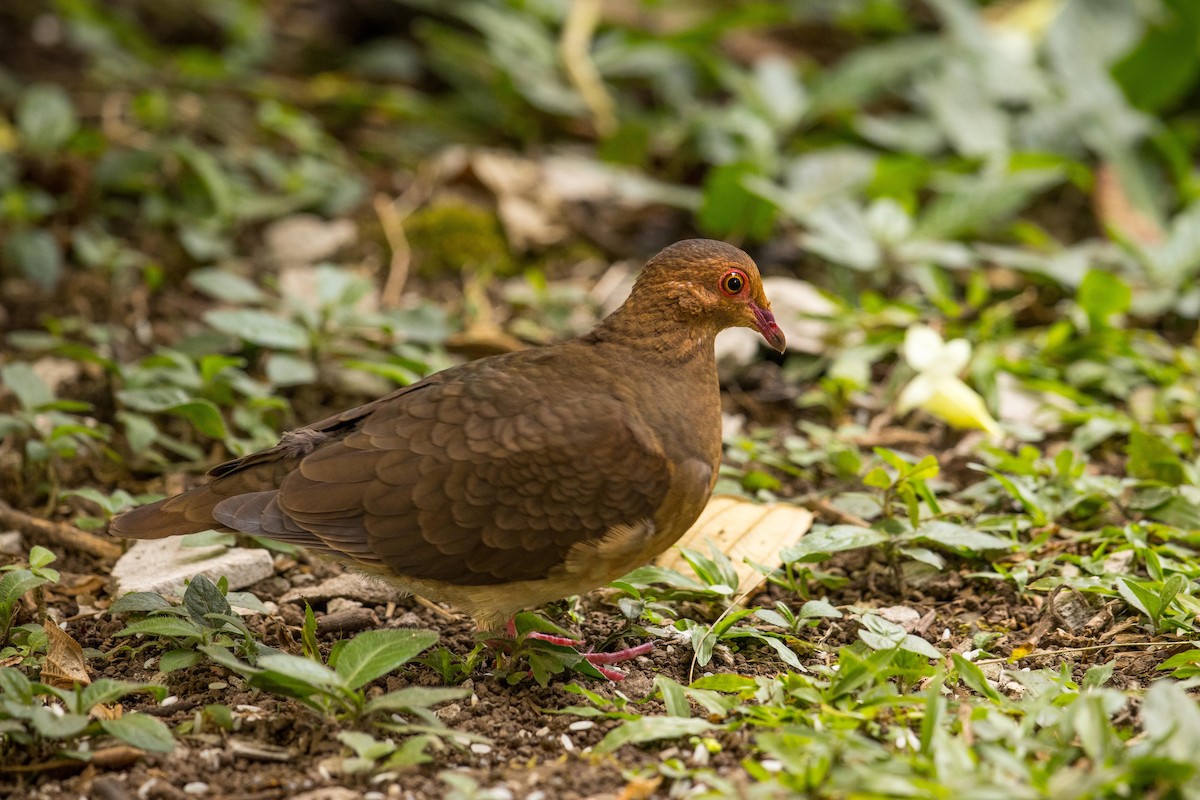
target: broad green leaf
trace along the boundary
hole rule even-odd
[[[30,411],[37,410],[54,401],[54,395],[48,386],[36,373],[30,365],[24,362],[15,362],[0,367],[0,383],[15,395],[19,404],[23,410]]]
[[[301,682],[310,687],[323,689],[330,688],[339,688],[345,686],[345,681],[340,675],[324,665],[307,658],[284,653],[277,653],[264,656],[258,660],[258,665],[263,671],[253,677],[269,680],[277,676]]]
[[[826,600],[811,600],[804,603],[801,608],[798,616],[803,619],[820,617],[833,618],[840,618],[844,615],[839,610]]]
[[[221,592],[209,579],[202,575],[197,575],[189,582],[183,598],[183,606],[191,618],[198,623],[207,627],[222,627],[214,620],[210,619],[207,615],[211,614],[220,615],[231,615],[232,610],[226,598]]]
[[[402,711],[417,708],[427,708],[441,703],[468,698],[472,692],[467,689],[447,687],[430,687],[412,686],[387,693],[369,701],[364,709],[367,714],[379,711]]]
[[[240,275],[225,269],[215,268],[201,268],[190,271],[187,277],[189,283],[212,298],[232,304],[254,304],[264,300],[265,295],[255,284]]]
[[[757,174],[757,170],[749,164],[736,163],[723,165],[710,170],[705,180],[703,188],[703,202],[697,216],[697,222],[702,231],[723,238],[734,235],[760,241],[769,235],[774,225],[776,212],[772,204],[747,190],[742,181],[744,177]]]
[[[6,261],[13,265],[27,278],[47,290],[53,288],[58,282],[61,276],[63,259],[61,247],[57,239],[50,231],[38,228],[13,231],[8,234],[3,243],[3,252]]]
[[[154,752],[170,752],[174,747],[174,740],[170,730],[162,721],[145,714],[130,713],[116,719],[100,720],[101,727],[109,734],[134,747]]]
[[[667,716],[663,717],[645,717],[625,722],[608,733],[592,750],[598,755],[605,755],[611,753],[628,744],[640,744],[662,740],[702,734],[712,730],[715,726],[704,719],[689,717]]]
[[[959,548],[977,552],[1002,549],[1007,550],[1013,547],[1013,542],[988,533],[953,523],[941,521],[925,522],[913,532],[910,537],[952,548]]]
[[[252,344],[273,349],[294,351],[305,350],[309,345],[309,334],[304,328],[293,322],[262,311],[246,309],[212,310],[205,313],[204,318],[207,323],[219,331],[242,339]]]
[[[1186,479],[1183,463],[1170,444],[1161,438],[1140,430],[1133,430],[1130,434],[1127,449],[1128,460],[1126,468],[1131,477],[1162,482],[1174,486],[1184,483]]]
[[[198,650],[184,649],[177,649],[164,652],[159,661],[158,668],[160,672],[167,673],[193,666],[201,660],[201,654]]]
[[[20,670],[12,667],[0,667],[0,695],[8,697],[26,705],[32,703],[33,697],[32,684]]]
[[[804,537],[800,542],[781,553],[781,559],[786,563],[801,561],[820,560],[828,554],[878,545],[888,540],[887,534],[873,529],[850,525],[836,525],[819,530],[815,529]]]
[[[133,613],[137,612],[144,613],[172,607],[170,602],[160,595],[152,592],[132,592],[121,597],[112,603],[109,609],[110,613]]]
[[[956,671],[963,683],[973,690],[990,699],[997,702],[1001,701],[1001,696],[984,674],[979,666],[967,660],[957,653],[950,653]]]
[[[1100,328],[1106,326],[1113,315],[1123,313],[1129,309],[1132,297],[1131,289],[1117,276],[1111,273],[1092,269],[1085,276],[1077,291],[1076,299],[1088,316],[1093,328]]]
[[[33,589],[50,582],[45,578],[34,574],[28,570],[21,569],[8,572],[0,576],[0,610],[11,609],[16,601],[22,596]]]
[[[163,636],[171,638],[202,638],[203,634],[202,628],[190,620],[174,616],[157,616],[135,621],[116,633],[120,636],[125,636],[141,634],[152,636]]]
[[[756,690],[758,684],[754,679],[746,676],[730,674],[716,674],[702,677],[693,682],[690,687],[694,689],[700,689],[731,693],[737,693]]]
[[[683,686],[664,674],[657,674],[654,680],[654,684],[661,694],[668,715],[675,717],[691,717],[691,710]]]
[[[62,148],[78,129],[78,120],[69,94],[61,86],[46,84],[36,84],[26,89],[19,100],[16,111],[16,123],[24,147],[33,152],[41,154],[50,154]]]
[[[49,739],[60,739],[72,737],[81,733],[89,723],[88,717],[80,714],[68,713],[58,714],[43,706],[34,706],[29,711],[29,720],[34,730],[40,735]]]
[[[337,673],[350,689],[357,689],[398,668],[438,641],[438,634],[432,631],[408,629],[387,629],[362,632],[349,641],[339,655],[336,665]]]
[[[1117,588],[1119,593],[1128,604],[1138,611],[1151,618],[1156,620],[1163,610],[1160,601],[1158,592],[1149,584],[1129,578],[1122,578],[1117,583]]]
[[[83,688],[81,695],[81,704],[83,709],[88,710],[98,704],[109,704],[127,695],[144,692],[154,695],[160,702],[166,695],[165,687],[154,684],[148,684],[113,680],[102,678]]]
[[[288,353],[272,353],[266,361],[265,368],[267,378],[272,386],[283,387],[315,383],[319,377],[316,366],[311,360]]]

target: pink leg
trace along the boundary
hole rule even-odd
[[[561,646],[576,647],[584,645],[583,641],[536,631],[531,631],[526,634],[526,638],[539,640]],[[510,638],[517,639],[517,634],[515,624],[515,619],[510,619],[507,624],[506,631]]]
[[[623,662],[651,652],[655,646],[651,641],[636,646],[609,653],[587,653],[582,656],[608,679],[615,682],[623,680],[627,676],[618,670],[605,668],[605,665]]]
[[[636,646],[609,653],[585,653],[581,655],[603,675],[613,682],[624,680],[626,676],[622,671],[607,668],[606,665],[628,661],[651,652],[655,646],[651,641]],[[535,631],[526,634],[526,638],[545,641],[551,644],[570,647],[580,647],[586,643],[582,641]],[[515,619],[510,619],[506,629],[509,637],[516,639]]]

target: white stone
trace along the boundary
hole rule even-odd
[[[8,555],[14,555],[21,556],[25,554],[24,552],[21,533],[14,530],[0,533],[0,553]]]
[[[215,583],[222,577],[227,578],[230,590],[248,587],[274,574],[274,563],[268,551],[256,548],[227,548],[218,546],[198,547],[183,547],[177,537],[137,541],[118,561],[111,573],[117,587],[117,596],[136,591],[144,591],[162,594],[182,595],[187,581],[197,575],[203,575]]]

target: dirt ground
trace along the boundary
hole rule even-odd
[[[13,798],[179,798],[190,796],[256,799],[306,797],[442,797],[448,789],[437,775],[445,769],[462,770],[484,788],[505,788],[512,797],[625,798],[657,796],[655,782],[634,776],[636,769],[674,755],[694,763],[703,758],[717,773],[737,779],[749,731],[720,734],[721,751],[713,756],[626,747],[609,757],[586,753],[617,721],[552,713],[559,708],[587,703],[559,682],[541,688],[530,679],[511,686],[490,673],[493,656],[464,686],[474,691],[470,699],[441,706],[437,715],[451,728],[489,740],[473,747],[447,746],[432,764],[391,775],[341,775],[330,769],[344,752],[333,728],[300,703],[251,689],[224,669],[206,662],[164,677],[173,700],[162,706],[149,699],[127,698],[126,707],[154,714],[172,727],[192,719],[206,704],[221,703],[237,710],[238,730],[231,732],[212,727],[180,738],[175,752],[165,755],[130,753],[107,767],[74,765],[57,769],[21,758],[0,767],[0,791]],[[1088,666],[1117,658],[1116,681],[1139,686],[1153,674],[1153,661],[1120,654],[1121,632],[1106,626],[1104,608],[1086,609],[1094,619],[1074,635],[1060,616],[1079,610],[1056,602],[1057,614],[1023,601],[1005,584],[967,577],[976,567],[966,564],[897,589],[893,570],[872,553],[850,553],[827,563],[825,571],[848,582],[826,597],[838,607],[875,608],[905,606],[921,616],[913,631],[956,651],[970,650],[975,634],[998,631],[1002,638],[988,649],[1008,654],[1016,647],[1035,645],[1044,650],[1110,641],[1115,647],[1076,655],[1078,678]],[[60,553],[63,582],[47,595],[47,603],[81,645],[114,655],[90,664],[96,676],[151,682],[157,676],[146,664],[146,654],[119,647],[129,640],[113,636],[124,623],[96,609],[109,603],[94,577],[105,575],[111,565],[77,553]],[[302,556],[277,556],[278,574],[253,588],[261,599],[279,604],[276,614],[249,617],[251,627],[267,644],[297,652],[303,604],[281,600],[286,591],[341,572],[341,566]],[[621,683],[587,682],[588,688],[607,697],[619,692],[638,703],[653,693],[653,676],[661,673],[684,683],[705,673],[693,667],[691,648],[661,641],[652,653],[626,666],[629,676]],[[420,627],[440,632],[440,644],[461,655],[474,646],[477,637],[469,619],[454,618],[405,598],[392,603],[367,607],[381,626]],[[749,675],[774,673],[782,667],[768,647],[753,647],[738,652],[721,648],[707,670]],[[624,623],[601,589],[583,598],[583,637],[599,641]],[[805,664],[821,663],[829,649],[856,639],[857,623],[847,618],[824,623],[811,634],[826,647],[798,653]],[[411,664],[376,683],[382,689],[442,684],[431,668]],[[786,593],[773,586],[750,603],[768,606]],[[1023,666],[1055,666],[1044,659],[1024,659]],[[329,644],[345,634],[333,633],[320,637]],[[642,711],[653,711],[659,702],[651,699]],[[328,609],[315,603],[319,621]],[[247,744],[274,746],[260,752]]]

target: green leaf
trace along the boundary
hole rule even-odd
[[[1193,0],[1164,0],[1162,12],[1153,15],[1153,25],[1136,47],[1112,67],[1112,74],[1131,103],[1144,110],[1154,112],[1168,108],[1185,97],[1188,91],[1195,88],[1200,70],[1200,7]]]
[[[315,383],[318,379],[318,374],[316,366],[311,360],[288,353],[272,353],[265,363],[265,369],[268,381],[275,387],[285,387]]]
[[[220,547],[224,548],[234,545],[237,541],[235,536],[229,532],[210,529],[209,530],[183,535],[179,540],[180,546],[187,548]]]
[[[6,261],[18,269],[25,277],[47,290],[52,289],[58,282],[61,276],[63,258],[60,244],[55,236],[48,230],[35,228],[15,231],[7,234],[3,244],[3,252]]]
[[[32,726],[39,735],[51,739],[62,739],[79,735],[87,726],[90,720],[85,715],[70,713],[58,714],[43,706],[35,706],[29,710],[29,719]]]
[[[409,629],[386,629],[360,633],[347,643],[337,659],[336,668],[338,674],[350,689],[357,689],[381,676],[389,673],[410,660],[434,644],[439,639],[438,634],[432,631]]]
[[[192,621],[174,616],[157,616],[135,621],[116,633],[119,637],[142,634],[153,636],[162,636],[175,639],[184,639],[191,638],[200,639],[204,636],[202,628]]]
[[[697,223],[701,230],[710,235],[722,238],[733,236],[743,237],[753,240],[761,240],[769,236],[774,225],[776,211],[774,205],[746,189],[742,182],[744,177],[758,174],[753,166],[741,163],[723,165],[713,168],[706,176],[703,187],[703,201],[697,216]]]
[[[215,404],[206,399],[197,398],[168,409],[169,413],[181,417],[190,422],[197,431],[205,436],[215,439],[224,439],[228,434],[224,419],[220,411]]]
[[[175,744],[170,729],[160,720],[145,714],[130,713],[116,719],[100,720],[101,727],[109,734],[134,747],[154,752],[171,752]]]
[[[208,614],[223,615],[231,614],[232,610],[226,598],[221,592],[209,579],[202,575],[197,575],[189,583],[183,597],[183,606],[194,621],[206,627],[219,628],[223,626],[208,618]]]
[[[110,605],[109,611],[116,614],[131,613],[145,613],[172,607],[170,602],[160,595],[152,592],[132,592],[119,598]]]
[[[35,411],[53,402],[55,398],[51,390],[30,365],[24,362],[16,362],[0,367],[0,382],[15,395],[22,409],[28,411]]]
[[[201,654],[198,650],[184,649],[177,649],[164,652],[159,661],[158,668],[160,672],[167,673],[193,666],[201,661]]]
[[[996,702],[1000,702],[1002,698],[999,693],[988,680],[979,666],[967,660],[957,653],[950,653],[956,671],[963,683],[976,692]]]
[[[32,684],[20,670],[10,667],[0,667],[0,696],[6,696],[10,699],[14,699],[23,705],[27,705],[33,702]]]
[[[61,86],[46,84],[35,84],[26,89],[19,101],[16,111],[16,122],[23,146],[32,152],[40,154],[50,154],[62,148],[78,130],[78,119],[69,95]]]
[[[755,690],[758,685],[754,679],[749,677],[731,674],[715,674],[699,678],[690,685],[692,689],[701,689],[729,693],[738,693]]]
[[[782,551],[781,558],[785,563],[814,560],[821,560],[829,554],[878,545],[888,540],[886,534],[873,529],[850,525],[836,525],[820,530],[814,530],[803,537],[800,542]]]
[[[1119,593],[1131,607],[1156,621],[1163,610],[1159,595],[1151,584],[1134,580],[1130,578],[1122,578],[1117,583],[1117,588]]]
[[[31,570],[38,571],[42,570],[57,559],[57,556],[50,550],[40,545],[35,545],[30,549],[29,558],[29,565]]]
[[[1098,270],[1091,270],[1085,276],[1077,291],[1076,300],[1088,316],[1093,328],[1101,328],[1106,326],[1113,315],[1123,313],[1129,309],[1132,299],[1132,293],[1129,287],[1117,276],[1111,273]]]
[[[427,708],[442,703],[471,697],[470,689],[443,687],[433,687],[411,686],[376,697],[369,701],[364,709],[367,714],[379,711],[395,712],[421,708]]]
[[[268,681],[279,678],[289,682],[298,682],[315,689],[341,688],[347,685],[342,676],[324,665],[307,658],[284,653],[277,653],[264,656],[258,660],[258,666],[264,670],[252,678]]]
[[[607,755],[628,744],[637,744],[702,734],[712,730],[715,726],[706,720],[692,717],[664,716],[666,717],[645,717],[625,722],[608,733],[592,750],[598,755]]]
[[[11,609],[19,598],[31,590],[50,582],[46,578],[36,575],[28,570],[21,569],[8,572],[0,577],[0,609]]]
[[[663,674],[657,674],[654,680],[654,684],[661,694],[668,716],[684,718],[692,716],[689,704],[682,685]]]
[[[1140,479],[1158,481],[1174,486],[1180,485],[1186,482],[1186,475],[1183,463],[1169,443],[1161,438],[1140,430],[1135,430],[1130,433],[1127,449],[1128,460],[1126,468],[1131,476]]]
[[[236,310],[210,310],[204,314],[204,320],[211,326],[221,332],[238,337],[252,344],[273,349],[297,351],[307,349],[310,343],[308,332],[302,327],[295,323],[262,311],[247,309]]]
[[[978,552],[990,550],[1007,550],[1013,547],[1013,542],[994,535],[953,523],[942,521],[925,522],[913,532],[909,537],[941,545],[948,548],[962,549]]]
[[[152,694],[160,701],[166,697],[166,691],[165,687],[153,684],[120,681],[102,678],[83,688],[81,695],[81,705],[84,710],[89,710],[94,706],[100,704],[109,704],[127,695],[144,692]]]
[[[827,601],[819,599],[805,602],[801,608],[798,616],[802,619],[821,617],[830,618],[840,618],[844,615],[839,610]]]
[[[266,296],[255,284],[243,277],[226,269],[215,268],[203,268],[192,270],[187,277],[189,283],[212,298],[232,304],[252,304],[262,302]]]

